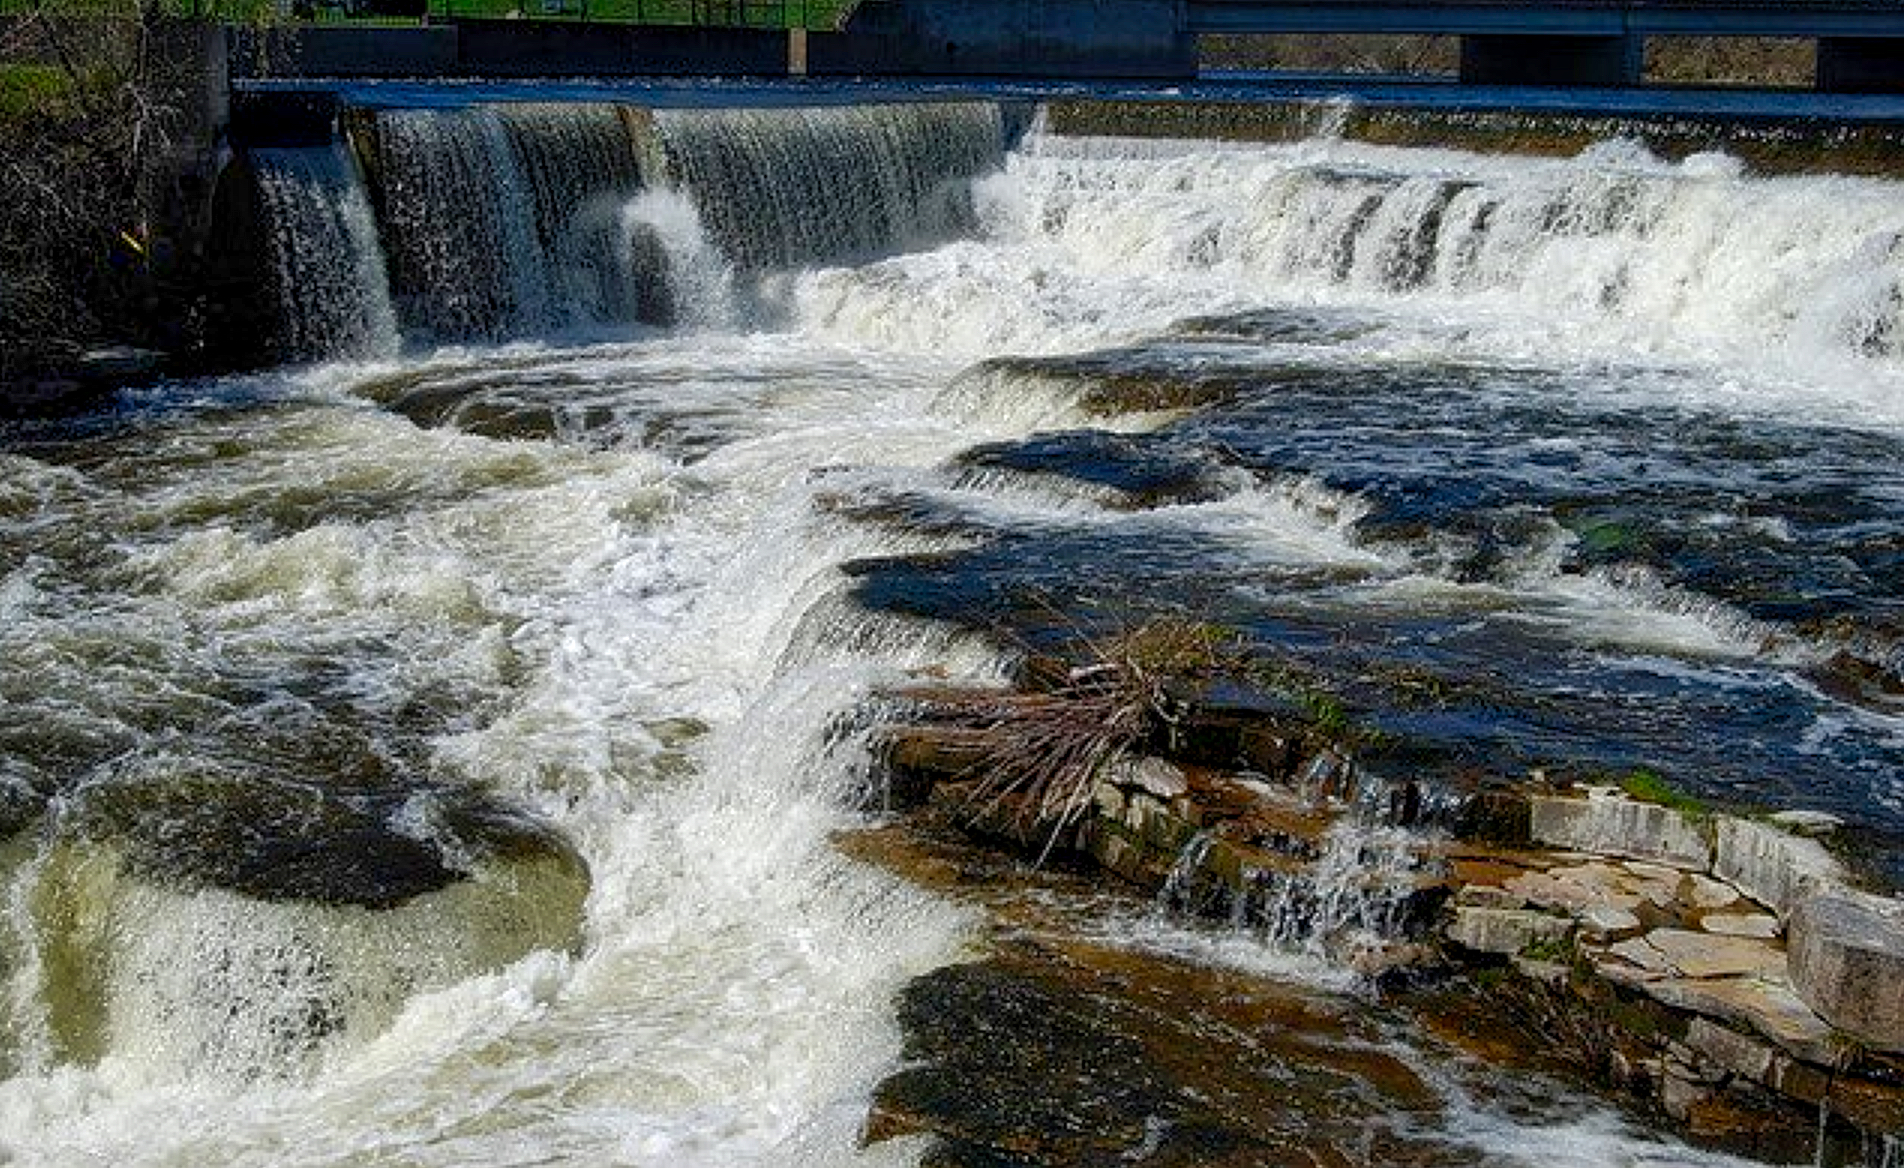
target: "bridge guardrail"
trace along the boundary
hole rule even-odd
[[[420,22],[500,19],[545,22],[628,24],[680,27],[835,30],[842,27],[858,0],[159,0],[175,16],[243,24],[302,24],[364,26],[414,26]],[[43,15],[54,18],[99,16],[130,17],[138,13],[135,0],[0,0],[0,17]]]

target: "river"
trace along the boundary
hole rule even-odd
[[[831,836],[872,816],[863,706],[878,688],[918,675],[997,679],[1022,648],[1163,614],[1218,621],[1327,690],[1389,745],[1371,764],[1442,776],[1654,772],[1713,802],[1823,810],[1847,819],[1879,875],[1896,880],[1904,821],[1904,187],[1877,178],[1756,176],[1721,153],[1665,162],[1620,139],[1557,160],[1371,146],[1328,134],[1276,146],[1060,137],[1012,106],[977,102],[832,109],[632,111],[603,104],[371,109],[344,146],[252,152],[275,368],[125,392],[107,413],[0,432],[0,1160],[29,1164],[910,1164],[916,1142],[857,1147],[870,1093],[900,1052],[892,1000],[911,979],[972,954],[974,913],[840,854]],[[1548,1165],[1561,1138],[1588,1164],[1723,1164],[1559,1087],[1475,1095],[1451,1082],[1423,1129],[1459,1162]],[[1105,927],[1131,946],[1164,944],[1356,1000],[1342,974],[1263,951],[1264,941],[1126,921]]]

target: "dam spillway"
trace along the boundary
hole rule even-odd
[[[1367,767],[1459,784],[1478,774],[1662,772],[1705,799],[1836,813],[1895,875],[1904,822],[1899,710],[1904,371],[1898,368],[1904,189],[1882,178],[1759,175],[1721,153],[1666,160],[1619,139],[1558,159],[1368,145],[1330,130],[1271,145],[1064,136],[984,101],[853,109],[682,110],[587,102],[351,108],[332,142],[251,149],[223,195],[266,369],[130,392],[110,415],[9,428],[0,447],[2,872],[0,1146],[27,1162],[912,1163],[916,1145],[859,1146],[872,1086],[902,1061],[893,1001],[914,978],[970,956],[973,910],[845,858],[831,841],[880,807],[863,710],[885,686],[998,680],[1027,658],[1159,615],[1215,622],[1371,730]],[[1329,1076],[1305,1138],[1347,1156],[1375,1129],[1421,1164],[1547,1164],[1558,1137],[1593,1163],[1731,1164],[1545,1079],[1507,1080],[1448,1057],[1432,1036],[1373,1010],[1341,1049],[1389,1052],[1419,1086],[1402,1101]],[[1176,924],[1109,915],[1094,942],[1205,953],[1297,984],[1332,1018],[1364,1007],[1344,969],[1316,966],[1295,923],[1214,940]],[[1329,860],[1348,891],[1362,842],[1345,834]]]
[[[636,202],[641,192],[679,192],[692,200],[701,233],[727,266],[749,273],[819,261],[850,262],[967,233],[972,225],[967,182],[1003,158],[1007,125],[995,103],[929,103],[825,109],[652,110],[612,105],[514,103],[443,109],[352,109],[339,140],[328,145],[254,150],[228,177],[227,215],[240,222],[228,262],[246,274],[241,297],[262,310],[255,321],[272,353],[298,358],[389,352],[399,335],[438,342],[566,335],[668,318],[684,272],[670,272],[668,247]]]

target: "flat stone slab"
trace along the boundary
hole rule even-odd
[[[1455,896],[1456,905],[1500,909],[1521,909],[1527,904],[1524,898],[1504,888],[1486,884],[1467,884],[1461,886]]]
[[[1447,929],[1449,939],[1467,948],[1482,952],[1509,955],[1519,954],[1536,943],[1562,941],[1573,933],[1574,921],[1533,910],[1479,907],[1462,905],[1455,908],[1454,917]]]
[[[1782,979],[1744,977],[1705,979],[1665,978],[1635,983],[1645,993],[1666,1006],[1703,1015],[1738,1025],[1768,1039],[1798,1060],[1826,1066],[1832,1065],[1838,1051],[1831,1027],[1799,998],[1789,983]]]
[[[1640,918],[1629,910],[1608,905],[1595,905],[1580,911],[1579,920],[1584,932],[1600,937],[1613,936],[1634,932],[1643,927]]]
[[[1536,842],[1598,855],[1611,855],[1659,862],[1677,868],[1704,871],[1710,865],[1711,851],[1702,833],[1679,812],[1659,805],[1641,802],[1602,788],[1594,788],[1587,798],[1536,795],[1530,798],[1530,835]]]
[[[1767,940],[1778,937],[1782,927],[1776,917],[1761,913],[1711,913],[1700,919],[1700,929],[1708,933],[1736,937],[1763,939]]]
[[[1595,907],[1604,907],[1630,910],[1638,907],[1645,898],[1629,889],[1602,865],[1600,871],[1594,871],[1590,865],[1544,872],[1525,873],[1507,882],[1504,887],[1506,891],[1533,905],[1576,912]]]
[[[1788,922],[1792,982],[1799,995],[1814,1011],[1870,1049],[1904,1053],[1904,902],[1841,888],[1802,897],[1793,907]]]
[[[1785,976],[1785,952],[1764,940],[1708,934],[1681,929],[1663,928],[1610,945],[1606,951],[1649,974],[1699,979],[1744,976]]]
[[[1680,929],[1665,928],[1654,930],[1643,939],[1664,955],[1674,970],[1682,976],[1696,978],[1773,975],[1783,976],[1786,966],[1786,953],[1780,948],[1761,939],[1715,935]]]
[[[1730,885],[1703,875],[1695,874],[1689,877],[1689,899],[1694,907],[1705,909],[1723,908],[1736,904],[1742,899],[1738,891]]]
[[[1525,872],[1505,882],[1504,890],[1530,904],[1584,914],[1597,908],[1633,912],[1648,903],[1660,908],[1673,908],[1679,903],[1684,872],[1649,864],[1609,862],[1597,859],[1553,868],[1543,872]]]
[[[1616,943],[1606,951],[1653,977],[1665,977],[1673,974],[1671,962],[1663,952],[1651,944],[1643,937],[1635,937]]]

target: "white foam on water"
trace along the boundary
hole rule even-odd
[[[1230,928],[1204,926],[1172,916],[1160,909],[1142,913],[1113,914],[1091,923],[1087,935],[1108,944],[1161,955],[1212,968],[1226,969],[1282,983],[1326,992],[1354,996],[1365,990],[1365,980],[1349,967],[1313,952],[1266,942],[1258,933]]]
[[[960,675],[995,676],[1002,664],[975,644],[851,614],[841,562],[931,542],[841,521],[815,498],[853,475],[942,490],[944,460],[971,443],[1085,422],[1072,403],[1002,383],[962,398],[952,378],[964,363],[1003,352],[1057,353],[1138,339],[1181,317],[1276,305],[1374,308],[1383,326],[1347,357],[1477,356],[1591,368],[1639,352],[1721,375],[1627,379],[1610,393],[1891,428],[1904,423],[1890,328],[1904,195],[1879,180],[1749,178],[1720,158],[1670,165],[1618,145],[1559,162],[1382,149],[1329,139],[1279,148],[1034,140],[976,192],[979,239],[863,266],[791,273],[777,289],[790,333],[724,334],[723,276],[680,206],[652,200],[638,214],[713,281],[697,335],[564,349],[528,344],[161,391],[144,400],[163,453],[113,456],[85,469],[86,491],[0,494],[0,518],[91,526],[115,552],[115,598],[59,613],[37,599],[48,574],[8,575],[3,604],[33,623],[0,646],[70,688],[111,648],[89,717],[210,670],[271,672],[286,657],[332,661],[366,693],[397,698],[439,683],[470,708],[426,744],[431,767],[535,808],[573,840],[592,872],[580,950],[484,961],[394,995],[385,1016],[247,1082],[223,1072],[249,1048],[218,1041],[219,994],[168,985],[160,973],[187,969],[195,930],[271,937],[289,910],[156,903],[117,1043],[96,1065],[73,1065],[22,1042],[0,1091],[0,1152],[24,1163],[530,1162],[718,1165],[895,1162],[917,1147],[856,1148],[871,1087],[899,1056],[890,998],[911,976],[961,955],[971,923],[962,912],[844,858],[829,845],[866,770],[860,745],[831,727],[879,685],[947,655]],[[1723,659],[1758,651],[1757,631],[1636,579],[1565,575],[1538,554],[1510,578],[1481,585],[1426,584],[1355,536],[1359,500],[1296,481],[1131,516],[1035,489],[973,504],[1001,523],[1080,522],[1232,539],[1262,560],[1346,566],[1418,591],[1536,599],[1567,631],[1589,626],[1619,645]],[[1446,1133],[1488,1163],[1717,1164],[1584,1107],[1557,1117],[1458,1104]],[[415,373],[439,389],[541,402],[594,394],[617,416],[600,442],[492,439],[419,427],[351,395]],[[1329,986],[1332,974],[1245,940],[1137,922],[1130,943]],[[500,266],[473,317],[558,317],[546,254]],[[457,121],[458,158],[502,158],[494,111]],[[162,1020],[183,1011],[198,1055],[165,1046]],[[533,251],[498,203],[482,216],[523,257]],[[516,203],[550,185],[514,174]],[[39,874],[25,865],[9,887],[24,896]],[[471,323],[446,304],[446,333]]]
[[[543,952],[437,989],[403,995],[387,1029],[330,1040],[311,1069],[294,1062],[239,1089],[218,1068],[253,1063],[246,1041],[169,1044],[138,1019],[175,1016],[193,995],[154,984],[120,1013],[114,1049],[95,1068],[39,1064],[0,1084],[7,1139],[34,1162],[237,1162],[376,1158],[399,1148],[408,1163],[513,1162],[530,1153],[575,1162],[698,1164],[895,1162],[917,1147],[856,1151],[868,1092],[898,1052],[887,1001],[905,979],[956,955],[966,932],[963,914],[839,856],[828,843],[865,771],[855,744],[829,742],[827,725],[881,680],[941,655],[869,625],[863,655],[796,644],[803,617],[843,587],[834,567],[845,557],[891,549],[892,538],[815,510],[830,465],[933,465],[963,445],[964,435],[922,411],[929,391],[910,376],[873,386],[852,356],[813,351],[805,382],[749,393],[756,414],[723,415],[724,441],[686,466],[638,449],[608,452],[423,431],[345,399],[182,435],[181,456],[195,443],[224,451],[220,461],[181,460],[133,490],[135,555],[123,573],[184,619],[294,641],[381,628],[404,630],[435,671],[515,693],[496,718],[438,743],[441,764],[538,807],[577,843],[593,873],[581,954]],[[692,352],[704,383],[759,364],[762,349],[745,337],[546,356],[610,379],[658,376],[689,398],[702,387],[674,375]],[[159,904],[143,945],[189,942],[191,913]],[[303,489],[356,505],[333,519],[286,502]],[[491,666],[473,679],[451,646],[488,641]],[[249,927],[262,939],[291,916],[267,907]],[[831,368],[861,369],[851,393],[830,384]],[[502,361],[532,375],[543,356],[521,351]],[[202,979],[204,1017],[208,1025],[223,995]],[[997,655],[964,653],[967,668],[983,673]],[[300,996],[286,966],[281,999]],[[414,682],[385,678],[394,698]]]
[[[982,241],[803,278],[797,296],[801,326],[831,337],[937,353],[1057,352],[1118,343],[1185,316],[1272,305],[1377,307],[1433,334],[1430,351],[1443,358],[1454,335],[1469,355],[1497,360],[1631,362],[1636,354],[1719,367],[1726,374],[1654,383],[1650,391],[1728,409],[1779,414],[1797,404],[1819,417],[1894,427],[1904,423],[1904,378],[1897,369],[1904,187],[1881,179],[1749,176],[1723,157],[1663,163],[1630,144],[1606,144],[1572,159],[1508,158],[1316,140],[1273,147],[1032,137],[999,174],[977,184]],[[1382,341],[1408,351],[1407,329]]]
[[[1458,1060],[1430,1064],[1418,1054],[1402,1050],[1405,1060],[1441,1095],[1444,1111],[1435,1128],[1454,1146],[1471,1152],[1475,1163],[1510,1168],[1743,1168],[1756,1162],[1721,1153],[1694,1148],[1672,1138],[1645,1131],[1604,1106],[1577,1096],[1565,1088],[1533,1076],[1506,1097],[1480,1098],[1455,1073],[1464,1065]]]

